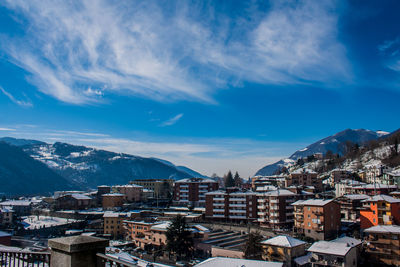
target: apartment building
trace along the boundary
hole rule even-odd
[[[319,240],[325,240],[337,236],[340,228],[340,205],[332,199],[325,200],[319,199],[311,199],[307,200],[299,200],[292,204],[294,207],[294,220],[295,218],[294,228],[295,232]]]
[[[104,213],[103,218],[104,235],[109,237],[113,239],[121,239],[125,234],[125,229],[122,222],[131,218],[131,214],[130,213],[126,213],[114,212],[109,211]]]
[[[367,243],[366,254],[367,252],[367,260],[373,264],[379,265],[396,266],[400,266],[400,226],[396,225],[377,225],[364,230],[365,236],[366,234],[365,240]]]
[[[358,194],[365,194],[371,196],[383,194],[388,195],[392,192],[396,191],[398,186],[394,185],[388,185],[376,183],[374,184],[366,184],[352,187],[352,188],[347,190],[352,190],[353,193]]]
[[[117,185],[112,187],[112,191],[116,193],[119,193],[124,195],[125,202],[129,202],[130,203],[134,202],[138,202],[142,201],[143,189],[143,187],[139,185],[134,184],[130,184],[128,185]]]
[[[9,201],[0,202],[0,208],[3,208],[12,209],[17,216],[20,216],[29,215],[31,211],[33,204],[33,202],[28,200],[7,200]]]
[[[355,194],[355,190],[354,187],[359,187],[367,184],[354,180],[349,179],[345,179],[335,183],[335,195],[336,197],[340,197],[346,194]]]
[[[172,179],[140,179],[132,181],[129,183],[139,185],[146,189],[150,190],[154,192],[154,197],[157,198],[171,199],[173,195],[173,190],[174,180]]]
[[[347,237],[339,238],[335,240],[329,241],[323,241],[315,242],[307,251],[312,253],[310,261],[312,267],[326,266],[339,267],[353,267],[358,266],[361,245],[361,241],[353,238]]]
[[[347,170],[343,169],[335,169],[331,171],[331,179],[332,183],[336,183],[342,181],[342,180],[346,180],[351,178],[351,172]]]
[[[102,201],[103,209],[115,209],[119,208],[123,206],[125,200],[125,196],[124,194],[116,193],[108,193],[110,194],[106,194],[102,195]]]
[[[341,221],[348,222],[359,222],[360,220],[360,209],[363,205],[362,201],[367,199],[370,197],[369,196],[361,194],[347,194],[349,195],[344,195],[336,199],[336,200],[340,205]]]
[[[257,191],[257,188],[273,185],[274,186],[284,186],[285,184],[285,176],[281,175],[272,175],[270,176],[255,176],[251,178],[251,184],[253,191]]]
[[[257,200],[256,193],[252,191],[220,191],[222,190],[206,193],[206,200],[205,215],[207,219],[239,222],[242,221],[252,221],[256,220],[257,216]]]
[[[263,193],[257,193],[257,214],[258,218],[257,220],[261,226],[266,226],[275,229],[289,229],[293,226],[294,220],[294,216],[293,211],[295,207],[291,205],[297,200],[297,195],[289,190],[283,189],[276,190]]]
[[[267,261],[279,262],[283,262],[285,266],[289,267],[294,266],[294,259],[301,256],[305,255],[305,248],[307,243],[301,240],[288,236],[281,235],[262,241],[261,244],[263,249],[263,253],[262,258]]]
[[[126,220],[124,224],[126,231],[126,235],[127,239],[132,241],[135,245],[143,249],[147,245],[151,245],[157,247],[162,247],[166,245],[167,241],[166,233],[171,223],[170,221],[160,222],[154,222],[138,221]],[[202,239],[207,237],[209,229],[200,225],[193,225],[189,230],[191,234],[194,239]]]
[[[296,186],[314,186],[317,192],[321,192],[323,188],[322,184],[322,180],[318,178],[318,174],[315,172],[311,170],[307,169],[299,169],[295,171],[289,174],[290,175],[285,178],[285,187],[288,187],[293,185]]]
[[[374,226],[379,225],[389,225],[400,224],[400,200],[387,195],[377,195],[362,201],[364,204],[360,211],[360,216],[361,228],[364,229]]]
[[[13,223],[13,217],[14,211],[12,209],[6,208],[0,208],[0,226],[4,227],[9,226]]]
[[[187,178],[189,179],[184,179],[176,181],[174,187],[174,200],[176,204],[188,206],[188,205],[197,206],[205,206],[205,194],[209,192],[218,190],[219,184],[215,181],[210,179],[200,178]]]

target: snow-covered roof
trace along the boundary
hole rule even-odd
[[[81,194],[72,194],[72,196],[71,194],[72,198],[79,200],[90,200],[91,198],[89,196]]]
[[[8,200],[10,201],[5,201],[0,203],[0,206],[29,206],[33,203],[31,201],[25,200]]]
[[[197,229],[201,232],[207,232],[211,231],[207,228],[199,224],[191,226]]]
[[[238,196],[243,195],[255,195],[256,193],[252,191],[236,191],[238,192],[233,192],[228,195],[240,195]]]
[[[103,216],[105,218],[117,218],[121,216],[125,216],[128,214],[126,213],[122,213],[110,211],[106,211]]]
[[[292,205],[297,206],[295,205],[310,206],[324,206],[329,203],[333,201],[333,199],[329,199],[325,200],[321,199],[310,199],[306,200],[300,200],[293,203]]]
[[[3,231],[0,231],[0,237],[2,237],[13,236],[11,234]]]
[[[129,253],[125,252],[120,252],[116,253],[107,253],[106,255],[113,258],[123,261],[129,264],[131,264],[135,266],[142,267],[152,266],[157,267],[171,267],[171,266],[159,263],[152,262],[146,261],[144,260],[131,255]]]
[[[106,194],[101,195],[103,196],[124,196],[124,194],[116,193],[110,193]]]
[[[376,183],[374,184],[366,184],[359,186],[353,187],[356,189],[376,189],[374,188],[379,189],[396,189],[397,187],[396,185],[392,185],[380,184]]]
[[[354,247],[346,243],[338,242],[319,241],[319,242],[312,243],[314,244],[307,250],[310,252],[316,253],[333,255],[344,256]]]
[[[175,182],[176,183],[217,183],[217,182],[211,179],[203,178],[185,178],[187,179],[182,179]]]
[[[387,195],[376,195],[362,201],[363,202],[373,202],[384,201],[390,203],[400,203],[400,199],[397,199]]]
[[[365,229],[364,232],[371,233],[391,233],[400,234],[400,226],[396,225],[378,225],[376,226],[375,226]]]
[[[272,185],[265,185],[263,186],[257,186],[256,191],[272,191],[277,189],[277,187]]]
[[[261,194],[263,196],[287,196],[296,195],[296,194],[288,190],[284,189],[279,189],[277,190],[271,191]]]
[[[298,246],[305,244],[306,244],[306,242],[296,239],[292,237],[283,235],[281,235],[262,241],[261,243],[263,244],[275,246],[292,248]]]
[[[167,229],[171,224],[171,222],[169,221],[165,222],[163,222],[152,226],[151,229],[152,230],[167,231]]]
[[[301,168],[296,170],[290,173],[293,174],[303,174],[307,173],[314,174],[318,174],[314,171],[306,168]]]
[[[214,267],[218,266],[241,267],[243,266],[248,267],[282,267],[284,263],[278,262],[272,262],[255,260],[239,259],[235,258],[217,257],[213,257],[195,265],[193,266],[196,267]]]
[[[348,195],[343,195],[343,197],[354,200],[363,200],[369,198],[369,196],[364,194],[346,194]]]
[[[133,184],[129,184],[125,185],[118,185],[112,186],[115,188],[142,188],[144,187],[139,185]]]
[[[355,246],[357,246],[361,244],[362,243],[361,240],[356,239],[351,237],[345,236],[344,237],[338,238],[334,240],[330,241],[333,242],[345,243],[348,244],[354,247]]]
[[[226,192],[221,190],[216,190],[218,191],[212,191],[205,194],[206,195],[226,195]]]
[[[310,258],[312,257],[312,253],[307,253],[306,255],[299,257],[295,258],[294,260],[296,264],[300,265],[304,265],[308,263]]]

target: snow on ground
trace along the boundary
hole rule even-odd
[[[25,216],[27,217],[22,217],[22,225],[23,223],[25,229],[33,230],[34,229],[40,229],[40,228],[56,226],[70,224],[68,223],[78,222],[78,220],[61,218],[57,217],[41,216]]]

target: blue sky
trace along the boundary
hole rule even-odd
[[[400,3],[396,1],[119,1],[28,1],[11,0],[0,3],[0,135],[39,139],[50,142],[63,141],[150,157],[160,157],[210,175],[215,172],[221,175],[229,169],[238,170],[241,175],[247,177],[266,164],[290,155],[294,151],[322,138],[347,128],[393,131],[399,127],[400,73]]]

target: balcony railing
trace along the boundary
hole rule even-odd
[[[0,266],[18,266],[41,267],[46,267],[50,266],[50,252],[30,252],[22,251],[17,248],[0,248]]]

